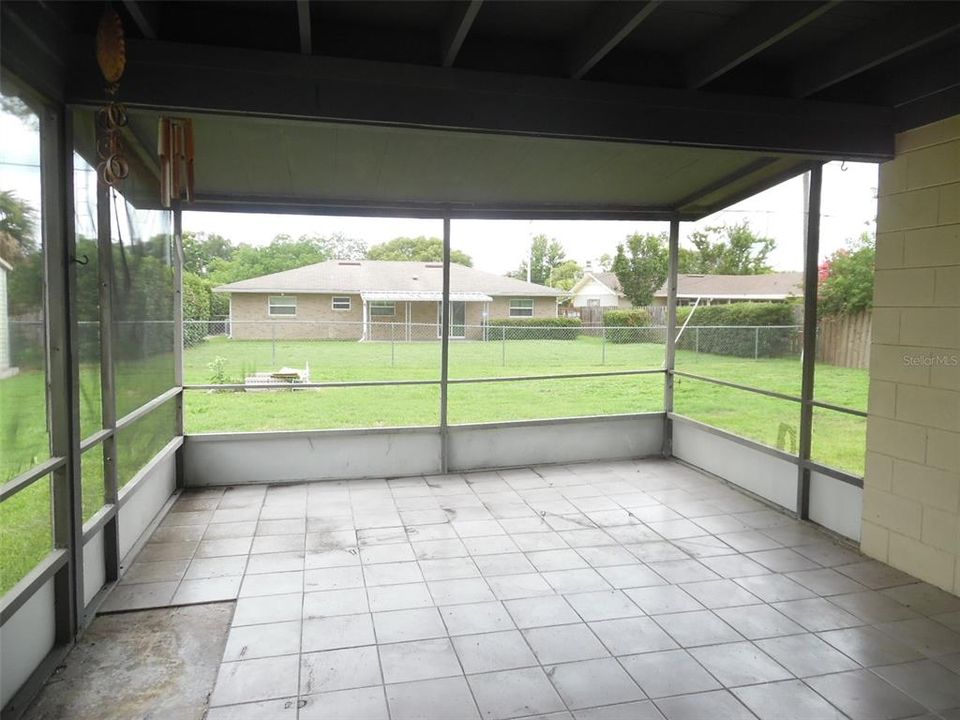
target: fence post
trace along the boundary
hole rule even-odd
[[[505,368],[505,347],[506,349],[505,340],[505,331],[506,327],[502,325],[501,330],[501,365]]]
[[[271,364],[273,369],[276,370],[276,325],[271,325],[272,355],[271,354],[272,359]]]
[[[601,364],[605,365],[606,341],[606,327],[605,324],[602,328],[602,351]]]
[[[700,330],[699,326],[695,328],[695,353],[699,355],[699,340]]]
[[[755,348],[754,359],[756,360],[758,359],[759,339],[759,326],[755,326]]]
[[[391,322],[391,367],[395,367],[395,322]]]

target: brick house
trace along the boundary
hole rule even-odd
[[[440,306],[442,287],[442,265],[437,262],[331,260],[324,262],[219,286],[213,291],[230,295],[230,335],[236,339],[243,339],[436,340],[440,331]],[[564,293],[560,290],[454,264],[451,268],[451,338],[480,338],[487,321],[500,318],[553,318],[557,316],[557,301]]]

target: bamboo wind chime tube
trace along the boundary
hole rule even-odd
[[[191,203],[194,198],[194,158],[195,150],[191,118],[161,118],[159,122],[158,135],[158,151],[161,169],[161,202],[164,207],[171,207],[172,201],[184,199]]]

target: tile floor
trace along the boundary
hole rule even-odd
[[[831,538],[689,468],[664,460],[545,467],[436,477],[221,488],[183,493],[106,603],[104,611],[237,599],[232,626],[210,703],[209,720],[331,720],[517,718],[620,720],[708,718],[844,718],[878,720],[913,717],[960,719],[960,600],[834,542]]]

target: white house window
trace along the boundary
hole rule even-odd
[[[332,310],[344,310],[349,311],[351,308],[351,298],[348,296],[334,296],[332,299]]]
[[[272,317],[277,316],[295,316],[297,309],[297,296],[269,296],[268,301],[268,315]]]
[[[509,317],[529,317],[533,316],[534,301],[530,298],[515,298],[510,300],[509,313]]]
[[[369,306],[370,316],[395,316],[395,302],[389,301],[372,301]]]

